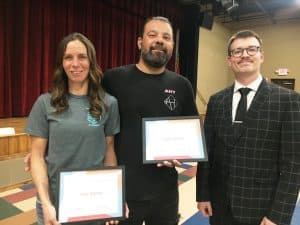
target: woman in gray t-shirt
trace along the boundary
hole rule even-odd
[[[25,131],[31,136],[32,149],[31,162],[31,169],[32,177],[38,192],[37,208],[38,220],[38,225],[49,224],[57,224],[55,207],[56,203],[57,183],[57,174],[60,169],[85,169],[98,167],[102,165],[108,165],[113,166],[117,165],[116,155],[114,149],[114,135],[119,132],[119,120],[118,105],[116,99],[104,92],[100,84],[101,83],[102,73],[97,63],[95,49],[92,43],[83,35],[79,33],[72,33],[64,38],[60,43],[58,49],[54,77],[53,88],[51,92],[43,94],[37,99],[30,113]]]

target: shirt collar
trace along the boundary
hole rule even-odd
[[[252,91],[257,92],[258,89],[263,79],[261,73],[253,82],[248,85],[247,86],[243,85],[236,80],[235,79],[234,89],[234,93],[238,91],[240,88],[244,88],[246,87],[251,89]]]

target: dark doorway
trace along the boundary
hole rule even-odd
[[[295,84],[295,79],[283,79],[273,78],[275,79],[271,79],[271,83],[272,82],[281,86],[289,89],[294,90]]]

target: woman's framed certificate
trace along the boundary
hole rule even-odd
[[[168,117],[146,118],[142,118],[143,138],[143,164],[151,163],[155,163],[168,160],[177,160],[183,162],[203,161],[207,161],[207,154],[202,121],[199,116],[189,116],[185,117]]]
[[[125,190],[124,185],[124,167],[119,166],[117,167],[104,167],[100,169],[86,170],[63,170],[59,172],[59,182],[57,212],[58,222],[65,223],[85,221],[100,220],[104,221],[113,220],[119,220],[124,218],[125,209],[124,194]]]

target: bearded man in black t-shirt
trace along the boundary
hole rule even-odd
[[[115,143],[115,147],[119,165],[125,165],[126,169],[126,199],[129,209],[129,218],[124,221],[120,221],[120,225],[142,225],[143,221],[147,225],[177,225],[179,220],[178,211],[178,196],[177,173],[174,167],[181,164],[176,160],[172,161],[167,161],[157,164],[143,164],[142,159],[142,118],[149,117],[182,116],[187,116],[198,115],[190,82],[185,78],[170,71],[165,68],[167,63],[171,57],[174,45],[172,26],[167,18],[161,17],[154,17],[147,20],[143,29],[142,36],[138,38],[137,44],[140,51],[140,57],[138,63],[134,65],[128,65],[107,71],[104,75],[103,85],[109,93],[116,97],[119,103],[119,107],[121,120],[121,127],[120,134],[116,136]]]

